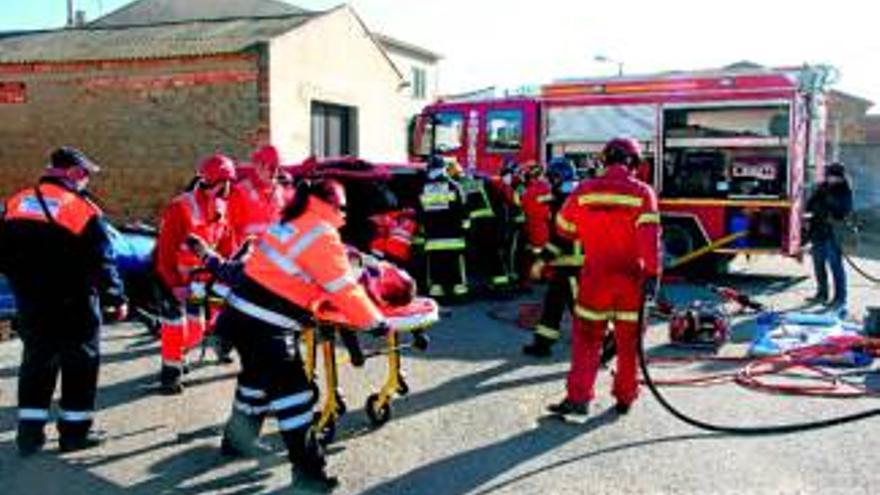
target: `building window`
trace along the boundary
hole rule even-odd
[[[412,96],[416,99],[425,99],[426,95],[426,88],[427,84],[426,77],[426,73],[425,69],[417,67],[412,67]]]
[[[522,111],[518,110],[496,110],[487,112],[486,125],[487,151],[502,152],[517,151],[521,148],[523,116]]]
[[[311,152],[315,157],[320,158],[346,156],[356,156],[358,152],[358,139],[357,108],[320,102],[311,102]]]

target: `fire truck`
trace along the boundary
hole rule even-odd
[[[826,105],[825,93],[832,71],[829,67],[806,67],[794,68],[748,68],[564,81],[543,85],[531,96],[468,98],[438,102],[425,108],[411,125],[410,152],[414,161],[432,152],[453,158],[465,167],[483,174],[494,175],[506,160],[546,162],[553,157],[569,157],[584,171],[596,165],[602,145],[613,137],[628,136],[639,140],[647,159],[641,174],[658,190],[664,230],[663,242],[668,267],[700,257],[700,263],[725,263],[738,254],[780,254],[799,257],[801,250],[801,231],[806,188],[822,175],[824,164]]]

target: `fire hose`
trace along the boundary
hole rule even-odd
[[[664,409],[682,422],[697,428],[713,432],[744,436],[754,436],[786,434],[827,428],[854,422],[880,415],[880,407],[856,413],[816,421],[760,426],[719,425],[695,418],[684,413],[674,406],[659,390],[659,385],[651,375],[645,350],[644,334],[646,327],[645,309],[647,305],[647,299],[643,298],[642,308],[639,313],[638,323],[640,328],[638,346],[639,366],[643,376],[643,381],[651,393]],[[717,375],[709,378],[718,378]]]

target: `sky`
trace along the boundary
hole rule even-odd
[[[564,78],[607,76],[617,74],[618,65],[594,60],[598,54],[621,62],[626,74],[719,67],[744,59],[767,65],[831,64],[840,70],[837,88],[878,102],[873,112],[880,113],[880,67],[874,64],[880,56],[880,36],[876,36],[876,9],[871,2],[851,0],[820,2],[809,0],[616,0],[610,3],[569,0],[352,0],[348,1],[371,29],[421,46],[443,55],[440,79],[440,93],[452,93],[492,86],[512,88]],[[2,0],[6,4],[0,13],[0,30],[61,27],[66,17],[65,0]],[[78,9],[84,9],[89,20],[126,4],[129,0],[75,0]],[[338,0],[298,0],[290,3],[315,10],[339,5]]]

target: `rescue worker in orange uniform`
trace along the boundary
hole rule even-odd
[[[284,205],[285,191],[279,180],[280,159],[277,149],[269,144],[257,150],[252,154],[251,161],[252,167],[248,167],[247,175],[242,168],[237,173],[238,179],[232,187],[228,202],[228,218],[236,239],[241,242],[248,238],[260,235],[279,219]]]
[[[160,391],[169,394],[181,393],[183,389],[181,380],[188,351],[199,345],[205,336],[207,323],[203,304],[197,299],[205,295],[195,293],[200,285],[208,280],[209,275],[202,271],[202,262],[186,243],[188,237],[195,236],[205,241],[209,247],[224,257],[232,256],[237,243],[227,218],[226,203],[232,182],[236,176],[235,166],[230,158],[217,154],[204,159],[199,167],[195,186],[192,190],[175,197],[162,213],[158,236],[154,263],[157,273],[169,296],[160,330],[162,365],[160,376]]]
[[[36,185],[22,190],[7,200],[0,226],[0,271],[8,277],[17,302],[23,353],[18,382],[18,430],[16,442],[20,455],[27,456],[38,452],[45,442],[44,428],[50,417],[50,406],[59,372],[62,378],[60,405],[61,409],[57,424],[60,451],[68,452],[96,446],[102,441],[101,436],[90,431],[94,412],[100,357],[99,336],[103,310],[117,319],[126,319],[127,307],[121,279],[117,271],[107,223],[99,207],[91,201],[86,189],[90,176],[99,169],[79,150],[63,146],[51,154],[48,170]]]
[[[660,221],[656,194],[649,185],[636,179],[634,174],[641,161],[641,151],[637,142],[626,137],[610,140],[602,150],[606,171],[604,175],[581,183],[566,201],[557,218],[558,233],[570,239],[581,241],[586,256],[581,269],[572,346],[572,361],[567,383],[567,397],[561,403],[550,406],[548,410],[576,422],[584,422],[588,415],[588,404],[594,397],[594,386],[600,363],[600,352],[607,326],[613,324],[617,356],[617,364],[612,393],[617,400],[615,410],[620,414],[626,414],[638,396],[637,365],[640,314],[645,299],[655,296],[661,268],[659,257]]]
[[[543,216],[543,206],[547,203],[539,202],[540,208],[535,208],[544,219],[548,236],[546,242],[538,246],[533,243],[533,255],[537,258],[532,267],[532,278],[548,277],[548,284],[543,303],[541,317],[533,332],[533,339],[531,343],[523,347],[523,352],[533,357],[549,357],[552,352],[552,346],[561,336],[561,321],[566,310],[573,312],[577,293],[578,273],[583,263],[583,255],[580,243],[564,237],[553,228],[555,216],[559,213],[564,203],[577,184],[576,171],[572,163],[564,158],[555,158],[548,164],[547,177],[551,186],[551,198],[549,214]],[[527,218],[532,210],[524,199]],[[527,223],[536,220],[530,219]]]
[[[355,328],[372,330],[375,335],[384,335],[388,328],[382,315],[352,274],[352,268],[338,230],[345,222],[346,193],[338,182],[330,179],[301,183],[291,203],[285,209],[281,222],[274,225],[259,239],[251,255],[244,264],[243,277],[227,299],[227,306],[218,319],[216,331],[231,342],[241,357],[242,370],[239,376],[232,413],[225,429],[222,450],[226,455],[252,455],[260,449],[255,442],[267,413],[276,416],[293,467],[294,483],[319,488],[332,488],[338,481],[326,474],[324,454],[311,429],[314,417],[313,407],[318,397],[305,372],[301,355],[289,346],[287,338],[309,324],[319,305],[328,304],[345,315],[347,322]]]

